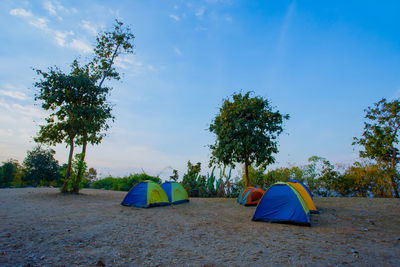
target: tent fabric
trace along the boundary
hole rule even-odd
[[[288,182],[298,183],[301,184],[303,186],[310,196],[312,199],[313,197],[313,196],[311,192],[307,186],[303,183],[302,182],[295,179],[290,179],[285,182]]]
[[[242,200],[246,197],[247,197],[250,190],[254,188],[255,187],[247,187],[240,195],[237,200],[238,203],[242,204]]]
[[[143,181],[132,188],[127,194],[121,203],[121,205],[127,206],[131,206],[143,208],[147,208],[155,206],[161,206],[170,204],[167,196],[165,192],[160,185],[152,181]]]
[[[318,213],[318,211],[315,205],[307,187],[302,183],[294,179],[291,179],[287,181],[288,184],[295,188],[295,189],[301,196],[302,197],[311,213]]]
[[[239,203],[245,206],[252,206],[257,205],[260,200],[265,192],[264,190],[257,188],[252,187],[250,188],[246,188],[248,189],[246,193],[243,196],[240,202]]]
[[[189,201],[188,194],[187,192],[181,184],[177,182],[172,181],[170,182],[166,182],[163,184],[161,186],[165,192],[168,198],[168,201],[172,204],[177,204],[184,203]]]
[[[276,222],[281,223],[290,223],[311,226],[310,217],[310,213],[308,208],[301,196],[289,183],[279,182],[270,187],[263,196],[258,205],[252,219],[254,221]]]

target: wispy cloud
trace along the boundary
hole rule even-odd
[[[226,21],[231,22],[233,21],[232,17],[230,15],[226,15],[225,18]]]
[[[82,20],[82,28],[86,30],[93,35],[97,35],[98,31],[96,26],[93,25],[90,21]]]
[[[1,95],[13,98],[17,100],[28,100],[29,98],[25,93],[16,91],[12,91],[2,90],[0,88],[0,95]]]
[[[91,53],[92,49],[91,45],[87,43],[84,39],[70,38],[75,35],[73,31],[62,31],[54,29],[49,26],[49,20],[46,18],[33,15],[32,12],[21,8],[20,8],[10,10],[10,15],[24,18],[30,25],[40,30],[46,34],[51,37],[56,44],[61,47],[67,47],[72,49],[77,50],[83,53]],[[53,13],[57,14],[57,10],[67,10],[57,2],[53,2],[57,4],[55,5],[51,2],[45,2],[49,4],[45,5],[49,13]],[[86,28],[92,30],[90,23],[86,23]]]
[[[171,14],[168,16],[176,21],[179,21],[180,20],[179,16],[178,16],[174,14]]]
[[[195,12],[195,16],[198,17],[202,17],[204,14],[206,9],[204,8],[206,7],[202,7],[198,8]]]
[[[182,56],[182,53],[179,48],[175,47],[174,46],[174,51],[177,55]]]
[[[18,8],[10,10],[9,14],[14,15],[12,16],[27,17],[31,17],[32,15],[31,11],[23,9],[24,8]]]
[[[84,53],[89,53],[93,50],[92,49],[91,45],[86,42],[87,41],[77,39],[73,39],[68,45],[70,47],[76,50],[82,51]]]
[[[286,40],[287,33],[289,29],[292,19],[295,9],[295,2],[293,1],[290,5],[285,15],[281,28],[279,38],[277,44],[277,48],[280,52],[282,50],[285,44]]]

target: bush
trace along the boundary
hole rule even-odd
[[[149,175],[145,173],[140,173],[142,174],[130,174],[129,176],[123,177],[119,177],[113,178],[115,177],[110,176],[100,180],[94,181],[92,184],[92,188],[97,189],[113,190],[120,191],[129,191],[132,187],[141,182],[146,180],[150,180],[155,182],[159,184],[161,184],[161,179],[158,177],[154,177]]]

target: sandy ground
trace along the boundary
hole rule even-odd
[[[83,190],[81,195],[61,195],[56,188],[27,188],[25,189],[0,189],[0,266],[72,266],[76,265],[93,266],[99,265],[140,266],[245,266],[250,264],[266,266],[333,266],[338,265],[361,266],[400,266],[400,199],[332,198],[316,198],[315,203],[322,212],[318,215],[312,215],[312,227],[250,221],[256,207],[244,207],[236,203],[235,199],[211,199],[193,198],[189,203],[173,206],[144,209],[120,206],[120,203],[126,193],[100,190]]]

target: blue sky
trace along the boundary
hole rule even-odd
[[[224,0],[186,1],[53,1],[17,1],[5,0],[0,2],[0,34],[2,38],[0,47],[0,162],[12,157],[22,162],[28,150],[34,147],[33,137],[46,114],[33,102],[35,73],[32,68],[46,69],[54,64],[67,71],[72,60],[78,56],[82,62],[89,57],[98,31],[110,29],[116,17],[132,27],[135,36],[135,55],[121,56],[116,64],[123,75],[121,81],[109,83],[113,88],[111,98],[116,119],[101,145],[87,148],[88,165],[99,170],[102,175],[123,175],[143,170],[154,175],[169,176],[173,167],[182,175],[186,169],[186,161],[199,162],[206,168],[210,154],[207,145],[213,144],[215,137],[206,130],[225,99],[235,92],[252,90],[254,94],[268,98],[278,110],[292,116],[285,124],[285,133],[280,138],[280,152],[276,155],[277,163],[269,168],[305,163],[312,154],[325,157],[333,163],[350,164],[358,158],[358,151],[351,146],[352,138],[362,134],[364,109],[385,97],[389,99],[400,97],[400,3],[396,1],[330,1],[246,1]],[[68,150],[63,144],[56,147],[56,158],[62,163],[66,162]]]

